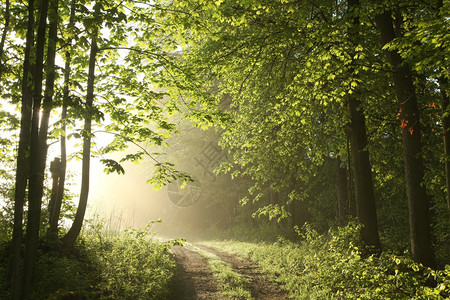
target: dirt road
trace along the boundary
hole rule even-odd
[[[171,249],[176,259],[177,269],[173,290],[173,294],[171,300],[184,300],[193,299],[210,300],[233,299],[240,299],[238,298],[231,298],[222,294],[205,259],[194,251],[190,250],[185,247],[176,246]],[[200,245],[196,245],[197,247],[214,254],[223,261],[232,265],[234,271],[240,274],[248,280],[248,289],[253,297],[249,299],[266,300],[288,299],[288,295],[266,277],[267,276],[261,272],[253,261],[241,259],[213,248]]]

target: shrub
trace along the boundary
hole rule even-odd
[[[169,293],[169,285],[174,274],[175,264],[169,252],[169,244],[159,242],[151,240],[150,234],[144,229],[142,230],[128,230],[120,235],[106,237],[101,235],[91,236],[89,241],[92,245],[91,251],[95,254],[98,260],[98,265],[101,270],[99,288],[101,292],[101,298],[106,299],[164,299]]]

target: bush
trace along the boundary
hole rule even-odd
[[[94,266],[94,262],[89,260],[82,248],[77,247],[76,251],[71,253],[64,253],[53,251],[39,251],[39,256],[36,263],[33,282],[31,299],[47,299],[53,295],[57,294],[68,293],[75,295],[80,299],[92,299],[93,287],[97,281],[98,271]]]
[[[102,235],[95,235],[87,236],[87,243],[91,248],[91,253],[96,256],[98,266],[101,270],[99,288],[101,292],[101,299],[164,299],[170,293],[169,286],[173,276],[175,268],[175,264],[169,251],[169,244],[152,241],[149,233],[145,229],[141,230],[128,230],[119,235],[106,237]]]

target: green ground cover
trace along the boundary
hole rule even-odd
[[[218,241],[204,243],[210,246],[251,259],[258,263],[262,269],[287,291],[293,299],[448,299],[450,295],[450,266],[446,266],[444,270],[434,270],[413,262],[408,253],[400,256],[385,252],[380,255],[364,256],[359,246],[357,226],[350,226],[331,231],[325,235],[320,235],[312,229],[305,227],[302,231],[302,242],[298,243],[283,240],[273,243],[252,243],[233,241]]]
[[[75,299],[166,299],[170,293],[171,283],[175,269],[175,263],[170,252],[170,244],[157,241],[145,230],[129,230],[119,233],[114,233],[96,229],[86,231],[78,240],[76,247],[69,252],[60,249],[56,250],[48,245],[43,244],[40,249],[33,284],[33,293],[30,299],[60,299],[65,296],[70,296]],[[8,299],[8,284],[2,284],[0,294]],[[7,283],[6,272],[1,272],[0,282]],[[6,261],[1,268],[6,268]]]

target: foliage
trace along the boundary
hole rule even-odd
[[[293,226],[309,221],[322,233],[336,224],[336,178],[330,159],[339,158],[346,167],[350,200],[353,195],[353,177],[348,150],[349,117],[347,107],[350,97],[357,98],[365,114],[371,163],[378,205],[379,225],[384,245],[396,253],[403,253],[409,240],[407,207],[401,145],[403,133],[414,132],[397,107],[391,67],[383,52],[387,50],[399,52],[405,67],[411,68],[418,100],[424,145],[422,154],[427,169],[422,183],[432,198],[434,241],[438,263],[442,267],[449,262],[449,211],[445,204],[445,181],[442,133],[447,131],[442,120],[449,114],[447,106],[435,100],[447,92],[449,34],[449,1],[330,1],[313,2],[278,0],[234,0],[84,1],[77,3],[74,24],[69,24],[69,1],[62,0],[59,8],[57,57],[62,58],[62,51],[72,58],[69,88],[67,130],[60,129],[58,121],[50,126],[49,145],[60,136],[80,140],[87,135],[78,125],[83,118],[93,119],[93,155],[102,158],[106,172],[125,172],[120,163],[127,161],[139,162],[147,156],[153,164],[155,172],[148,182],[158,188],[179,178],[186,182],[193,180],[189,173],[179,170],[174,163],[163,161],[160,154],[147,151],[148,146],[166,147],[168,138],[176,133],[181,121],[171,118],[175,113],[190,118],[198,127],[207,128],[214,124],[225,130],[220,137],[220,144],[228,153],[227,160],[218,169],[240,180],[236,185],[225,179],[216,185],[224,196],[216,196],[217,192],[209,192],[203,227],[210,221],[223,235],[225,226],[235,236],[242,227],[250,229],[252,239],[272,238],[281,232],[290,238]],[[407,257],[384,254],[380,257],[362,258],[355,236],[355,227],[321,236],[307,228],[304,243],[299,246],[286,242],[268,247],[282,247],[293,261],[280,259],[280,264],[294,264],[286,273],[302,273],[309,285],[302,285],[286,279],[286,286],[320,297],[344,297],[358,295],[425,297],[427,293],[448,295],[448,270],[436,272],[410,262]],[[0,242],[11,240],[12,198],[19,121],[16,115],[21,97],[21,67],[24,62],[27,12],[26,2],[11,0],[0,4],[2,40],[0,59],[0,85],[2,102],[0,108],[0,199],[8,199],[2,207],[0,217]],[[140,275],[150,278],[156,275],[138,267],[134,262],[148,250],[165,259],[167,250],[150,243],[137,231],[120,237],[89,237],[84,242],[106,272],[100,276],[105,297],[122,297],[138,293],[137,284],[124,287],[118,274],[134,283]],[[98,39],[94,101],[92,108],[87,108],[85,102],[88,55],[93,28],[101,26]],[[398,37],[381,49],[373,17],[381,11],[390,11]],[[43,251],[38,267],[51,278],[62,269],[81,271],[84,267],[61,256],[47,270],[45,265],[60,254]],[[62,104],[63,66],[57,66],[53,109]],[[111,152],[124,150],[133,144],[137,153],[127,154],[118,162],[109,158]],[[95,144],[105,133],[113,138],[104,148]],[[43,207],[41,221],[46,222],[47,212]],[[153,277],[162,286],[166,278]],[[245,206],[238,209],[238,196]],[[185,163],[186,170],[192,170],[192,164]],[[270,221],[252,218],[266,216]],[[215,218],[226,211],[227,217]],[[349,278],[342,284],[336,279]],[[46,282],[36,290],[46,289]],[[71,283],[69,275],[61,277]],[[115,256],[125,258],[115,262]],[[53,120],[60,114],[54,111]],[[294,261],[301,261],[299,269]]]
[[[423,1],[419,3],[412,1],[323,1],[319,3],[296,1],[246,1],[160,0],[155,7],[162,8],[155,16],[164,27],[168,46],[179,45],[177,55],[180,59],[165,83],[172,97],[190,101],[210,114],[212,123],[225,129],[219,143],[230,155],[218,170],[244,181],[249,193],[241,195],[243,204],[261,202],[261,206],[254,206],[257,216],[266,215],[269,219],[288,218],[301,225],[305,218],[295,219],[296,206],[307,212],[308,221],[324,232],[336,224],[336,179],[327,160],[338,157],[346,168],[350,200],[355,194],[354,185],[358,170],[353,170],[347,145],[352,124],[348,112],[349,97],[360,102],[366,125],[371,168],[377,202],[378,226],[385,244],[403,252],[409,240],[408,198],[405,192],[405,164],[402,157],[402,134],[407,129],[412,136],[414,124],[408,124],[398,107],[390,63],[385,55],[386,50],[396,50],[411,68],[419,106],[424,145],[422,153],[427,169],[422,183],[432,200],[436,255],[440,266],[448,262],[448,229],[449,209],[444,207],[445,176],[443,162],[442,117],[438,112],[447,110],[435,101],[449,87],[438,85],[440,77],[448,77],[448,34],[448,2]],[[380,45],[379,34],[374,18],[381,11],[391,11],[398,38],[384,48]],[[279,195],[273,201],[259,201],[268,198],[271,192]]]
[[[95,258],[100,269],[98,288],[102,299],[162,299],[167,296],[170,292],[168,288],[173,276],[175,264],[169,252],[169,244],[159,242],[152,240],[152,235],[148,231],[149,227],[138,230],[129,229],[116,236],[112,235],[106,238],[97,227],[92,235],[86,235],[85,242],[88,250]]]
[[[274,280],[282,285],[294,299],[413,299],[444,299],[450,296],[449,284],[450,280],[450,266],[446,266],[444,270],[434,270],[413,262],[408,253],[398,256],[385,251],[380,257],[375,256],[363,257],[359,243],[358,226],[351,224],[346,227],[332,230],[327,235],[321,235],[306,225],[300,232],[304,241],[300,243],[293,243],[282,239],[274,244],[261,243],[257,244],[231,241],[219,242],[212,242],[210,245],[250,258],[258,263],[264,271],[271,275]]]
[[[121,233],[104,232],[103,225],[98,224],[80,236],[73,250],[54,250],[54,245],[41,243],[33,285],[32,299],[58,299],[63,296],[70,296],[79,299],[164,299],[170,292],[171,279],[174,273],[174,262],[169,251],[169,244],[154,241],[147,228],[136,230],[131,229]],[[3,258],[0,265],[1,283],[7,283],[5,270],[8,262]],[[2,284],[0,293],[6,296],[9,287]],[[2,244],[0,251],[6,251],[5,244]],[[8,258],[7,254],[1,257]]]
[[[91,255],[84,249],[78,246],[76,250],[78,253],[75,255],[68,255],[54,251],[41,251],[38,255],[38,259],[36,265],[36,275],[33,281],[33,286],[32,299],[46,299],[50,296],[56,293],[68,293],[75,294],[79,297],[89,297],[93,291],[92,288],[95,284],[98,274],[93,262],[89,260],[88,256]]]

